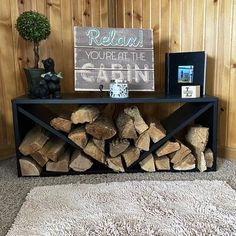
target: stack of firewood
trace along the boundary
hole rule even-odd
[[[61,139],[55,137],[51,137],[45,130],[38,126],[29,131],[20,145],[19,150],[24,156],[19,160],[22,176],[40,175],[43,167],[46,166],[46,171],[57,172],[68,172],[70,168],[78,172],[83,172],[90,169],[95,161],[100,162],[116,172],[123,172],[135,162],[139,160],[141,154],[146,151],[149,151],[152,143],[156,143],[166,136],[166,132],[159,122],[151,123],[147,124],[144,120],[136,106],[126,108],[119,113],[114,120],[106,114],[102,113],[96,106],[88,105],[79,107],[69,118],[63,117],[55,117],[50,123],[55,129],[64,132],[79,148],[73,149]],[[198,126],[190,128],[186,136],[186,140],[189,144],[189,147],[178,140],[167,141],[166,143],[153,153],[151,153],[143,160],[139,162],[140,166],[144,171],[169,170],[172,168],[176,170],[190,170],[195,168],[196,164],[200,171],[204,171],[213,166],[213,155],[210,149],[205,150],[208,140],[209,132],[208,128]]]

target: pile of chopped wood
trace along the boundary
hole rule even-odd
[[[64,141],[54,136],[50,136],[44,129],[38,126],[35,127],[27,133],[18,150],[25,156],[19,160],[22,176],[36,176],[40,174],[45,165],[46,171],[55,172],[67,172],[71,169],[77,172],[83,172],[90,169],[95,162],[100,162],[116,172],[123,172],[137,161],[143,171],[153,172],[157,170],[190,170],[196,168],[196,163],[199,171],[204,171],[213,166],[213,154],[210,148],[206,149],[209,133],[209,128],[198,126],[191,127],[187,132],[186,139],[188,146],[177,140],[168,141],[152,153],[149,153],[145,159],[139,161],[140,156],[145,152],[149,151],[152,144],[158,142],[166,136],[166,132],[159,122],[151,122],[147,125],[136,106],[129,107],[124,109],[113,119],[108,115],[98,109],[98,107],[90,105],[85,105],[80,107],[72,113],[70,118],[60,117],[56,117],[50,122],[51,126],[67,135],[67,137],[76,144],[79,148],[73,148]]]

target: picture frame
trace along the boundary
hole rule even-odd
[[[181,86],[189,86],[200,85],[200,94],[201,96],[205,95],[206,71],[206,55],[205,51],[196,51],[194,52],[184,52],[170,53],[166,53],[165,58],[165,91],[166,95],[170,95],[181,96]]]

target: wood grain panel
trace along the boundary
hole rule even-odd
[[[8,151],[14,146],[11,107],[11,99],[26,92],[26,82],[23,67],[33,67],[33,56],[32,43],[26,42],[20,38],[15,28],[15,22],[18,15],[27,10],[36,10],[47,15],[51,23],[52,31],[48,40],[41,42],[40,49],[41,59],[51,56],[56,60],[56,71],[63,71],[62,89],[64,93],[74,91],[73,78],[73,26],[97,26],[108,27],[108,9],[109,2],[113,1],[115,7],[113,11],[117,27],[153,28],[154,34],[155,61],[156,75],[155,80],[157,92],[164,92],[164,57],[166,52],[197,50],[205,50],[208,56],[207,65],[207,77],[206,90],[208,95],[216,95],[220,97],[219,132],[219,149],[224,150],[236,150],[236,114],[234,102],[234,95],[236,91],[236,84],[235,80],[236,74],[236,37],[235,28],[236,0],[140,0],[19,0],[0,0],[0,54],[0,104],[1,108],[0,119],[0,156]],[[171,106],[165,107],[159,106],[159,116],[164,116],[176,108]],[[151,113],[151,108],[146,111]],[[225,151],[225,156],[230,152]]]

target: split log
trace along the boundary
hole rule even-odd
[[[46,167],[46,171],[57,172],[65,172],[65,173],[69,171],[69,164],[70,156],[70,152],[71,151],[67,150],[58,158],[58,161],[56,162],[51,161],[47,162]]]
[[[134,163],[136,161],[137,161],[140,155],[140,151],[139,148],[135,147],[129,147],[126,149],[127,150],[123,152],[122,155],[125,161],[127,167],[128,167]]]
[[[121,156],[116,156],[118,157],[109,157],[105,160],[107,161],[107,166],[116,172],[125,172],[122,162]]]
[[[75,124],[88,122],[90,123],[94,121],[98,116],[100,112],[98,108],[94,106],[90,105],[86,105],[84,106],[80,106],[78,110],[72,113],[71,117],[71,121]]]
[[[81,148],[83,149],[87,145],[88,139],[87,134],[84,127],[82,126],[73,130],[69,133],[68,138],[72,140],[75,143]]]
[[[42,169],[36,162],[36,161],[28,157],[24,157],[20,159],[19,159],[21,174],[23,176],[39,176],[42,170]]]
[[[205,127],[197,126],[195,127],[191,127],[188,131],[186,135],[186,140],[194,147],[196,152],[203,152],[205,149],[208,141],[209,133],[209,128]]]
[[[204,153],[206,164],[208,168],[212,168],[214,160],[213,152],[212,151],[209,147],[208,149],[206,149]]]
[[[105,153],[105,140],[103,140],[94,138],[92,139],[94,144],[102,151]]]
[[[66,133],[69,133],[71,129],[72,125],[72,124],[71,120],[64,118],[61,117],[57,117],[55,118],[50,121],[50,125],[56,129],[57,130],[62,131]]]
[[[142,169],[148,172],[155,172],[155,167],[154,158],[152,154],[149,154],[145,159],[140,162],[139,162],[141,169]]]
[[[166,132],[162,126],[160,125],[162,124],[157,124],[157,125],[154,123],[150,123],[150,125],[148,131],[149,134],[151,139],[153,142],[154,143],[158,142],[159,141],[166,136]]]
[[[139,136],[135,143],[135,146],[142,150],[149,151],[150,147],[150,137],[148,132],[146,131],[141,134]]]
[[[205,161],[204,153],[202,152],[198,153],[197,154],[197,168],[198,168],[200,172],[205,172],[203,171],[207,170],[206,159]]]
[[[155,165],[157,170],[170,170],[170,161],[168,157],[169,156],[164,156],[160,157],[155,157]]]
[[[123,112],[120,112],[116,120],[116,125],[118,129],[119,133],[119,137],[122,138],[127,139],[132,139],[136,140],[137,139],[137,135],[136,131],[132,118],[130,116]]]
[[[102,163],[105,163],[105,156],[104,152],[99,149],[93,142],[93,141],[90,140],[87,144],[83,151],[88,155],[94,159]]]
[[[93,164],[93,162],[90,157],[83,153],[79,150],[75,150],[72,155],[71,160],[69,167],[73,169],[74,171],[83,172],[89,169],[90,169]]]
[[[184,158],[185,157],[192,152],[191,151],[187,146],[186,146],[182,143],[179,142],[180,146],[180,149],[175,152],[170,154],[169,156],[171,160],[171,163],[176,164],[179,162],[181,162]]]
[[[24,155],[26,156],[31,154],[42,148],[49,138],[49,134],[42,128],[40,126],[36,126],[28,132],[22,142],[19,147],[19,151]]]
[[[35,152],[31,154],[31,156],[42,168],[48,161],[49,160],[47,155],[45,155],[44,150],[44,148],[42,148],[40,149]]]
[[[109,153],[111,157],[115,157],[119,155],[127,149],[130,144],[130,143],[127,139],[123,139],[115,138],[117,139],[113,139],[109,144]]]
[[[179,163],[173,165],[173,168],[176,170],[190,170],[195,168],[196,164],[195,165],[196,159],[191,152],[190,154],[188,154],[181,162],[177,162]]]
[[[172,153],[180,149],[180,146],[178,142],[174,142],[168,141],[163,145],[156,151],[156,155],[159,157]]]
[[[43,155],[49,159],[56,162],[61,155],[62,155],[65,150],[65,142],[62,140],[58,138],[54,137],[55,138],[51,138],[44,146],[42,152]]]
[[[109,139],[116,135],[117,132],[112,120],[110,118],[103,116],[99,116],[95,121],[89,124],[86,124],[86,132],[91,135],[97,139],[101,139],[104,140]]]
[[[149,128],[148,126],[143,119],[141,115],[137,106],[133,106],[131,107],[125,108],[124,111],[127,115],[131,116],[134,120],[134,124],[136,131],[140,134],[147,130]]]

